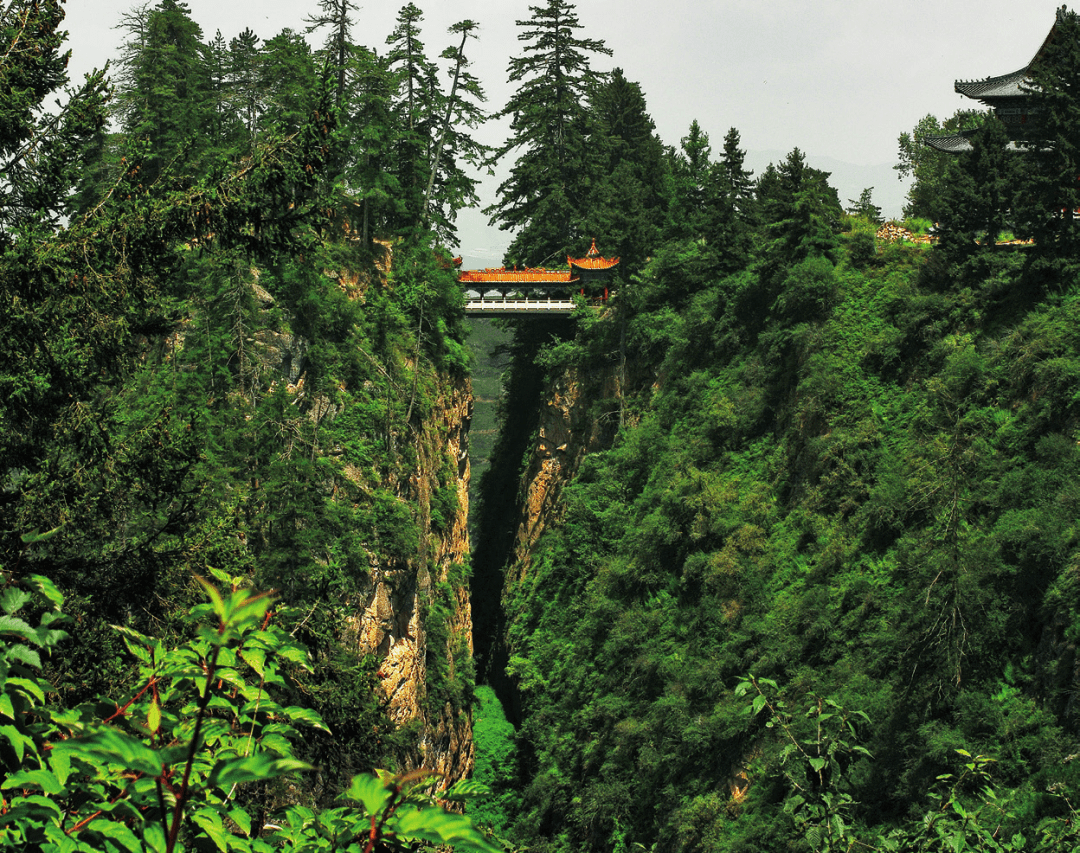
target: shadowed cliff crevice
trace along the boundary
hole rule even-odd
[[[573,336],[573,323],[563,318],[516,320],[511,348],[512,360],[503,394],[498,437],[491,455],[491,465],[481,478],[473,539],[471,598],[477,678],[495,689],[509,719],[516,725],[520,720],[520,705],[513,683],[505,674],[508,657],[504,640],[505,622],[501,601],[505,568],[512,558],[521,509],[519,493],[523,462],[532,448],[545,387],[543,369],[536,365],[536,356],[542,345],[554,338],[564,340]]]

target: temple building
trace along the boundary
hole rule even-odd
[[[977,80],[955,82],[954,89],[957,93],[976,100],[992,110],[1005,125],[1012,140],[1011,147],[1019,151],[1023,146],[1015,141],[1022,137],[1024,128],[1033,117],[1030,100],[1030,94],[1032,87],[1031,70],[1042,57],[1054,38],[1065,7],[1061,7],[1057,14],[1054,25],[1031,61],[1021,69],[1004,75]],[[927,135],[922,139],[926,144],[937,150],[953,153],[971,150],[972,146],[969,138],[974,131],[965,131],[946,135]]]
[[[584,291],[587,286],[591,291],[603,287],[603,298],[607,297],[610,279],[619,262],[619,258],[605,258],[600,255],[594,238],[591,248],[583,258],[567,257],[567,269],[553,270],[542,268],[492,268],[481,270],[462,270],[459,275],[459,281],[466,289],[481,292],[498,291],[504,298],[513,293],[542,292],[547,295],[568,294],[574,290]]]

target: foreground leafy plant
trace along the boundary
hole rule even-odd
[[[0,649],[0,733],[9,747],[0,752],[5,778],[0,788],[0,846],[11,849],[141,851],[171,853],[187,846],[224,851],[323,850],[329,837],[335,849],[365,849],[423,842],[491,853],[495,850],[464,816],[447,813],[424,788],[434,774],[422,770],[399,778],[386,773],[357,776],[343,798],[364,808],[348,806],[318,814],[299,806],[289,809],[284,827],[266,823],[263,818],[274,805],[256,785],[310,767],[292,754],[297,724],[326,729],[318,715],[307,708],[280,705],[268,690],[283,683],[285,666],[308,666],[308,653],[272,622],[272,597],[233,586],[227,593],[202,580],[209,602],[192,610],[199,621],[194,639],[177,649],[166,649],[160,641],[118,626],[139,665],[136,693],[102,717],[100,705],[61,710],[45,704],[51,686],[41,677],[40,650],[49,651],[64,638],[61,594],[48,579],[36,576],[21,584],[6,576],[0,603],[0,635],[7,641]],[[45,609],[36,628],[22,617],[32,604]],[[476,787],[464,783],[443,796],[455,799],[476,793]]]

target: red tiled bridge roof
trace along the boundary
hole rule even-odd
[[[459,276],[459,282],[466,284],[505,283],[540,284],[546,283],[559,284],[570,284],[579,281],[581,270],[602,271],[611,269],[618,265],[620,258],[601,258],[593,239],[592,246],[584,258],[567,257],[568,270],[550,270],[543,268],[508,269],[504,267],[479,270],[463,270]]]

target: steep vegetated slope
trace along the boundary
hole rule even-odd
[[[468,604],[467,441],[470,396],[460,290],[438,241],[472,187],[454,165],[384,161],[379,168],[439,173],[456,187],[409,193],[407,208],[370,205],[349,188],[355,161],[346,99],[362,99],[355,50],[345,70],[328,63],[320,78],[307,43],[287,32],[254,55],[251,31],[226,49],[220,37],[208,50],[183,3],[135,9],[112,114],[122,132],[107,135],[106,84],[101,73],[86,81],[55,120],[38,115],[40,101],[66,81],[60,2],[12,3],[0,13],[4,85],[0,89],[0,291],[4,306],[0,328],[0,559],[4,639],[43,643],[20,614],[32,584],[64,594],[68,637],[44,665],[52,692],[47,696],[10,663],[38,675],[42,656],[21,645],[4,658],[2,773],[25,799],[2,837],[11,843],[84,829],[84,807],[44,762],[49,745],[108,719],[122,727],[128,707],[152,690],[153,709],[133,724],[127,753],[111,754],[112,763],[153,789],[153,773],[126,763],[142,749],[171,747],[162,720],[181,728],[196,715],[134,667],[133,637],[156,636],[166,648],[196,640],[189,613],[205,599],[200,577],[222,588],[274,591],[275,603],[263,622],[302,645],[273,683],[280,706],[262,694],[265,654],[246,646],[214,686],[215,731],[249,733],[241,753],[260,769],[228,784],[199,788],[222,812],[236,793],[262,820],[287,803],[324,807],[338,799],[354,774],[381,767],[437,770],[443,789],[471,771],[472,639]],[[210,98],[223,71],[210,60],[246,53],[249,101]],[[181,824],[184,797],[168,789],[179,804],[168,844],[208,843],[221,814]],[[81,838],[144,829],[135,811]],[[155,812],[165,813],[163,786],[189,773],[159,763]],[[457,115],[432,85],[423,108],[455,125]],[[320,720],[290,745],[278,723]],[[286,784],[269,779],[297,766],[292,754],[313,766]],[[68,714],[61,728],[44,726],[43,702]],[[218,748],[195,727],[189,755]],[[103,795],[128,805],[132,791],[122,786]],[[272,67],[292,61],[287,90]],[[386,144],[403,126],[386,113]],[[244,712],[220,710],[241,696]]]
[[[554,849],[610,849],[634,842],[663,849],[779,850],[841,816],[844,837],[874,842],[915,815],[935,810],[939,775],[963,773],[963,751],[996,760],[989,774],[1003,805],[987,831],[1030,832],[1039,819],[1071,813],[1047,786],[1076,782],[1070,759],[1077,750],[1075,638],[1080,454],[1078,301],[1072,264],[1048,265],[1035,249],[973,251],[960,258],[893,245],[859,263],[851,252],[774,262],[768,251],[744,271],[724,277],[700,243],[665,248],[612,309],[571,343],[549,349],[552,379],[526,462],[518,537],[505,577],[506,648],[520,716],[524,800],[516,827],[530,843]],[[624,322],[632,382],[619,400],[610,393],[621,367],[611,356]],[[985,795],[971,779],[953,792],[973,813]],[[622,406],[625,426],[612,440],[610,424]]]
[[[502,552],[498,569],[477,558],[478,577],[504,579],[502,625],[478,643],[496,665],[492,682],[518,728],[516,782],[500,791],[511,836],[534,850],[1063,850],[1076,848],[1077,661],[1080,437],[1076,182],[1080,160],[1072,141],[1080,63],[1080,20],[1065,10],[1037,70],[1024,154],[1010,150],[1008,131],[994,115],[984,116],[966,154],[934,158],[911,199],[932,198],[939,223],[933,248],[878,242],[869,190],[845,215],[825,174],[806,165],[798,149],[754,179],[744,171],[734,129],[718,162],[697,123],[664,162],[670,191],[659,209],[624,204],[617,215],[600,192],[582,221],[602,210],[617,242],[636,233],[638,253],[623,270],[614,301],[600,313],[583,307],[572,330],[517,328],[504,433],[483,492],[482,540]],[[651,127],[632,88],[615,73],[590,104],[604,140],[645,164],[647,146],[628,129]],[[522,234],[555,242],[538,218]]]

